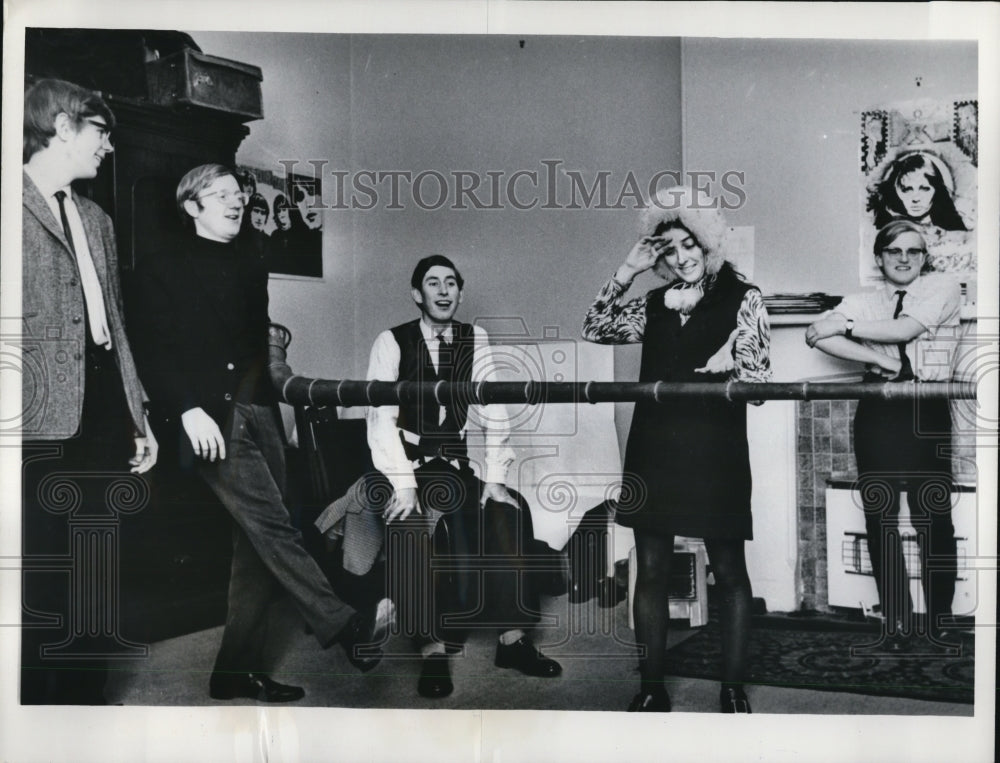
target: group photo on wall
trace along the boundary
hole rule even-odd
[[[251,239],[262,251],[270,273],[277,275],[292,275],[322,278],[322,206],[319,200],[322,196],[321,178],[294,175],[282,176],[271,170],[237,165],[236,170],[242,190],[249,195],[242,224],[241,234]]]

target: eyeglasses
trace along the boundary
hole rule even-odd
[[[202,199],[211,196],[216,196],[219,202],[224,205],[228,204],[234,200],[239,201],[240,204],[245,206],[249,199],[249,194],[242,191],[237,191],[221,190],[200,195],[196,198]]]
[[[84,121],[97,128],[100,139],[110,142],[111,137],[111,131],[106,123],[97,121],[86,117]]]
[[[909,258],[917,258],[926,254],[926,249],[920,248],[912,248],[904,250],[897,248],[886,248],[881,251],[883,257],[887,256],[894,259],[900,259],[904,254]]]

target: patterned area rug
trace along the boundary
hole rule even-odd
[[[934,653],[929,645],[915,642],[908,654],[895,656],[876,643],[879,636],[873,632],[807,630],[753,626],[749,649],[750,683],[793,688],[800,688],[973,704],[975,675],[974,637],[963,635],[960,647],[951,654]],[[720,673],[721,655],[718,623],[713,620],[696,634],[669,650],[667,654],[667,675],[717,679]]]

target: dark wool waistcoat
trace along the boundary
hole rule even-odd
[[[400,349],[399,380],[421,382],[471,382],[474,353],[474,333],[472,325],[459,322],[452,323],[452,347],[441,347],[439,369],[435,371],[428,346],[423,337],[419,319],[391,328],[393,335]],[[420,444],[416,446],[404,438],[404,447],[409,457],[442,455],[448,458],[464,459],[466,455],[464,439],[459,436],[467,421],[469,402],[457,395],[445,400],[446,415],[444,421],[439,423],[439,406],[435,403],[426,404],[421,401],[408,405],[400,405],[397,423],[399,427],[420,437]]]

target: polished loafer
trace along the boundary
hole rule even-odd
[[[741,686],[723,686],[720,693],[720,712],[725,713],[749,714],[752,712],[746,695]]]
[[[394,620],[395,614],[391,600],[384,599],[369,613],[356,612],[333,641],[342,646],[351,664],[361,672],[368,672],[376,667],[383,657],[383,652],[377,645],[384,640],[389,628]]]
[[[627,712],[671,712],[671,702],[668,694],[664,691],[638,693],[633,699],[628,708]]]
[[[454,688],[450,672],[450,662],[448,656],[444,654],[431,654],[422,660],[421,674],[418,681],[417,690],[421,696],[433,699],[443,698],[451,694]]]
[[[510,645],[497,643],[495,666],[502,668],[514,668],[527,675],[539,677],[555,677],[561,674],[562,669],[558,662],[546,657],[524,637]]]
[[[241,698],[253,699],[259,702],[275,703],[296,701],[306,696],[303,688],[279,683],[262,673],[213,673],[210,680],[210,695],[213,699],[226,700]]]

